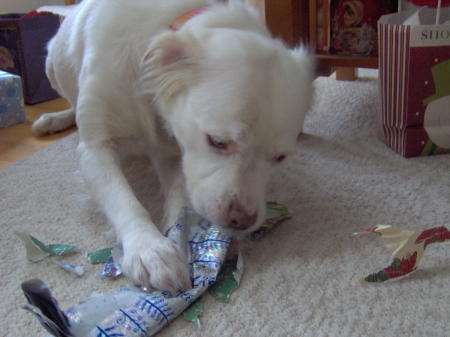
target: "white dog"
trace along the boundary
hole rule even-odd
[[[80,171],[88,189],[114,227],[124,249],[123,269],[127,275],[139,284],[173,291],[184,290],[191,287],[186,258],[172,242],[163,235],[174,223],[183,205],[192,205],[198,213],[220,226],[244,233],[259,228],[265,214],[265,189],[271,169],[284,160],[294,149],[310,104],[314,74],[314,62],[303,49],[289,50],[281,41],[273,39],[255,12],[238,1],[227,4],[203,0],[84,0],[65,18],[59,31],[49,44],[47,72],[53,86],[73,106],[68,110],[42,116],[32,127],[37,136],[62,130],[76,123],[79,127],[80,141],[77,152]],[[138,202],[121,170],[121,158],[130,151],[150,155],[166,198],[164,220],[162,226],[155,226],[148,211]]]

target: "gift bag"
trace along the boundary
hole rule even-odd
[[[26,15],[20,14],[6,14],[0,15],[0,69],[13,74],[21,76],[22,80],[25,103],[33,104],[59,97],[56,91],[52,88],[48,79],[45,73],[45,60],[47,53],[46,46],[48,42],[56,33],[59,27],[59,16],[48,13],[44,14],[33,12]]]
[[[446,153],[450,152],[450,8],[434,9],[424,7],[417,11],[400,12],[383,16],[378,22],[379,42],[380,51],[379,56],[380,117],[379,130],[380,136],[387,144],[404,157],[408,158],[418,156]],[[437,16],[440,24],[436,24]]]

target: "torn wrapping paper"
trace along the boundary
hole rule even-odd
[[[121,245],[117,245],[113,247],[103,248],[88,254],[87,257],[90,263],[106,263],[102,271],[98,277],[103,278],[113,278],[122,274],[121,262],[123,258],[123,251]],[[239,252],[239,265],[236,267],[237,260],[231,259],[235,261],[226,261],[224,266],[226,271],[220,271],[219,275],[214,287],[223,287],[222,293],[217,292],[217,298],[225,295],[228,302],[228,298],[231,291],[238,287],[243,269],[243,262],[241,254]],[[267,202],[265,220],[260,230],[252,233],[253,238],[260,239],[264,236],[265,231],[272,228],[284,220],[292,216],[291,211],[284,205],[273,202]],[[229,271],[227,266],[231,263],[234,264],[235,270]],[[223,293],[224,288],[229,289],[227,293]],[[231,287],[231,283],[235,283],[235,287]],[[222,285],[222,282],[227,283],[227,285]],[[225,273],[229,273],[229,275],[225,275]]]
[[[123,259],[123,252],[122,248],[117,245],[111,249],[111,250],[104,267],[101,273],[96,277],[101,278],[114,278],[122,274],[122,270],[121,263]]]
[[[193,284],[193,289],[174,296],[166,291],[146,292],[137,287],[128,287],[115,293],[95,297],[63,313],[53,302],[52,310],[59,312],[67,318],[66,325],[64,321],[56,322],[45,320],[44,327],[55,336],[71,336],[75,337],[94,336],[98,337],[115,336],[149,336],[154,334],[185,310],[192,303],[216,280],[217,274],[224,261],[229,242],[231,237],[223,234],[212,224],[198,215],[191,208],[183,208],[179,221],[168,233],[168,237],[181,246],[186,245],[189,251],[189,262]],[[42,313],[38,301],[25,306],[42,321]],[[63,331],[68,330],[70,334],[55,334],[55,331]],[[29,299],[29,294],[25,292],[28,283],[24,282],[22,287]],[[64,324],[60,328],[58,324]]]
[[[46,245],[32,236],[24,232],[14,231],[14,232],[25,244],[27,255],[26,254],[27,259],[36,262],[41,260],[51,255],[61,255],[71,251],[77,248],[76,246],[71,246],[60,244],[52,244]]]
[[[200,297],[186,309],[183,314],[185,319],[186,319],[194,323],[199,327],[201,326],[199,318],[203,311],[202,306],[203,301],[203,297]]]
[[[106,247],[108,248],[103,248],[87,254],[87,258],[89,262],[93,264],[102,263],[106,263],[114,247]]]
[[[22,288],[29,302],[24,308],[33,313],[41,323],[54,337],[75,337],[94,336],[98,337],[115,336],[128,336],[133,337],[150,336],[154,334],[188,308],[187,318],[198,325],[200,324],[198,317],[202,311],[202,300],[195,301],[217,280],[219,271],[224,264],[226,253],[231,237],[221,233],[219,229],[208,221],[202,218],[190,208],[184,207],[179,220],[169,231],[167,236],[180,246],[189,256],[193,289],[186,292],[173,295],[166,291],[149,293],[138,287],[133,286],[122,289],[115,293],[91,297],[83,303],[64,312],[59,309],[56,300],[47,301],[43,304],[46,310],[42,311],[42,301],[33,299],[26,289],[37,287],[50,295],[50,291],[41,280],[33,280],[22,283]],[[243,269],[242,257],[233,258],[223,273],[221,284],[230,284],[218,287],[219,291],[214,296],[228,299],[231,292],[239,283]],[[108,259],[112,258],[106,265],[116,265],[120,267],[120,254],[121,250],[117,247],[110,247],[90,254],[89,261],[102,262],[109,253]],[[272,225],[290,216],[290,212],[284,206],[272,203],[271,221]],[[42,313],[51,312],[53,317],[64,317],[56,321]],[[104,269],[102,274],[109,273]]]
[[[260,229],[256,231],[251,234],[252,239],[258,240],[262,239],[267,231],[271,229],[277,224],[292,216],[292,212],[288,208],[287,206],[273,202],[266,202],[266,211],[265,220],[263,224]]]
[[[288,218],[292,216],[292,212],[289,210],[287,206],[273,202],[267,202],[266,205],[266,210],[265,221],[263,225],[264,226],[270,229],[271,228],[275,225]]]
[[[375,227],[353,235],[368,233],[375,233],[380,235],[382,240],[390,251],[393,252],[390,265],[377,273],[374,273],[360,280],[362,282],[370,282],[377,283],[400,277],[408,274],[416,270],[423,256],[424,252],[428,245],[433,243],[450,241],[450,232],[444,227],[438,227],[421,231],[414,231],[397,229],[387,225],[380,225]]]
[[[226,260],[220,270],[217,276],[216,282],[209,287],[209,292],[213,297],[222,302],[228,302],[231,292],[239,286],[244,267],[241,251],[239,254],[234,256],[235,257]],[[189,306],[184,312],[184,318],[194,323],[199,327],[201,326],[199,318],[203,311],[202,304],[203,306],[203,297],[199,297],[196,301]]]
[[[231,292],[239,286],[243,270],[243,264],[242,255],[238,254],[231,259],[227,260],[222,268],[219,273],[217,278],[217,282],[212,285],[209,289],[209,291],[214,297],[220,301],[224,302],[228,302]]]
[[[22,283],[21,287],[28,300],[28,304],[22,306],[22,308],[34,314],[44,328],[54,336],[59,337],[67,337],[72,336],[67,326],[68,324],[67,318],[63,312],[59,310],[57,301],[52,296],[51,292],[41,280],[35,279]]]

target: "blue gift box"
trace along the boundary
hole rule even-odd
[[[22,82],[20,77],[6,72],[0,71],[0,128],[4,128],[11,125],[24,122],[26,119],[22,86]]]

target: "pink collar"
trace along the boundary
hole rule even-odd
[[[185,13],[176,19],[169,28],[173,31],[176,31],[180,29],[184,24],[187,21],[193,17],[206,11],[209,8],[203,7],[201,8],[194,9]]]

